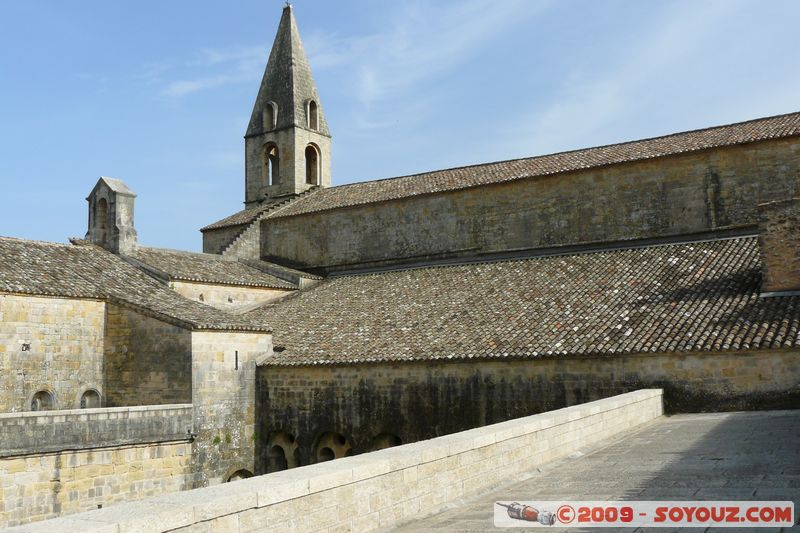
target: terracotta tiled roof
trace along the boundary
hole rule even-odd
[[[165,286],[115,255],[95,246],[89,245],[76,246],[0,237],[0,292],[82,298],[96,298],[134,307],[165,319],[175,321],[187,327],[198,329],[268,331],[269,327],[258,317],[242,318],[182,297]]]
[[[377,361],[443,360],[478,358],[503,359],[551,356],[613,355],[655,352],[686,352],[796,348],[800,343],[800,296],[760,298],[760,263],[757,237],[740,238],[486,263],[434,267],[330,278],[308,291],[302,291],[282,301],[252,312],[251,316],[270,320],[275,345],[285,349],[266,359],[265,365],[319,365]]]
[[[283,289],[296,289],[298,285],[290,283],[240,261],[228,259],[216,254],[195,253],[183,251],[145,247],[138,247],[128,255],[135,260],[145,264],[165,274],[172,280],[177,280],[257,287],[265,287]]]
[[[267,216],[267,218],[277,218],[420,195],[466,188],[527,178],[536,177],[692,152],[719,147],[800,135],[800,112],[641,140],[528,158],[449,169],[395,178],[357,183],[318,190]]]

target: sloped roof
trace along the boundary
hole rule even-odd
[[[455,168],[381,180],[369,181],[322,189],[301,198],[279,211],[269,214],[266,218],[278,218],[421,195],[542,176],[693,152],[713,148],[800,135],[800,112],[640,140],[528,158]]]
[[[76,246],[0,237],[0,292],[82,298],[96,298],[129,305],[194,329],[235,330],[240,331],[269,331],[267,324],[258,317],[242,318],[182,297],[165,286],[115,255],[93,245]]]
[[[263,213],[287,200],[283,199],[279,199],[271,202],[267,202],[251,208],[247,208],[217,221],[202,228],[201,231],[211,230],[226,227],[238,226],[251,223]]]
[[[247,132],[247,136],[256,135],[265,132],[262,112],[268,102],[273,101],[277,106],[277,120],[276,129],[295,127],[306,128],[305,102],[311,98],[318,104],[318,132],[324,135],[330,136],[327,123],[321,107],[319,96],[303,46],[291,6],[284,7],[265,71],[256,100]]]
[[[91,196],[94,192],[101,184],[105,184],[110,190],[120,194],[136,197],[136,194],[121,180],[104,176],[101,176],[93,188],[89,196]]]
[[[249,314],[272,323],[274,345],[285,349],[266,359],[264,365],[327,365],[359,362],[470,359],[519,359],[552,356],[614,355],[654,352],[688,352],[792,348],[800,345],[800,296],[759,298],[761,274],[757,237],[728,239],[497,262],[423,268],[330,278],[316,286]]]
[[[230,260],[216,254],[197,253],[175,250],[144,247],[136,247],[128,256],[163,273],[172,280],[179,280],[256,287],[262,287],[282,289],[297,289],[297,285],[290,283],[247,264],[236,260]]]

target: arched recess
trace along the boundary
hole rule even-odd
[[[263,146],[262,159],[263,180],[264,186],[269,186],[277,184],[279,180],[279,154],[277,145],[273,143],[268,143]]]
[[[318,116],[318,107],[317,103],[313,100],[309,100],[307,103],[307,107],[306,111],[307,115],[307,126],[311,129],[316,131],[319,129]]]
[[[299,444],[293,435],[284,431],[272,432],[267,443],[267,472],[275,472],[299,466]]]
[[[346,437],[339,433],[333,432],[325,432],[319,436],[314,447],[313,455],[315,462],[322,462],[352,455],[352,446],[350,442]]]
[[[318,147],[314,144],[310,142],[305,149],[306,177],[306,184],[319,185],[320,163],[320,156]]]
[[[53,410],[55,407],[55,399],[53,394],[51,391],[42,389],[37,391],[32,397],[30,403],[30,407],[31,411],[42,411]]]
[[[371,444],[371,450],[374,451],[391,447],[398,446],[402,444],[402,440],[398,436],[391,433],[386,432],[382,432],[373,438]]]
[[[249,478],[253,477],[253,473],[248,470],[243,468],[240,468],[235,470],[231,473],[225,476],[225,482],[231,482]]]
[[[107,242],[108,210],[108,204],[106,198],[100,198],[97,203],[97,205],[95,225],[98,230],[98,240],[101,244],[105,244]]]
[[[275,129],[277,121],[277,106],[274,102],[270,101],[266,105],[263,112],[263,125],[264,131],[270,131]]]
[[[81,395],[79,403],[81,409],[88,408],[97,408],[101,407],[101,395],[97,390],[93,389],[88,389]]]

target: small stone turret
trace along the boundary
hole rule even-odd
[[[91,243],[99,245],[116,254],[127,254],[137,245],[137,235],[134,225],[134,203],[136,194],[125,185],[121,180],[105,177],[101,177],[86,199],[89,205],[88,230],[85,239]]]
[[[245,205],[251,208],[261,202],[279,197],[299,194],[315,186],[326,187],[331,185],[330,167],[331,137],[308,61],[304,51],[291,6],[287,5],[284,9],[262,81],[259,90],[245,137],[246,173]]]

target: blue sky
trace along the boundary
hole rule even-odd
[[[771,0],[669,1],[401,0],[327,1],[297,0],[293,6],[333,136],[332,172],[334,185],[623,141],[800,110],[800,2]],[[61,242],[86,233],[86,196],[101,174],[124,180],[137,194],[136,225],[142,244],[196,250],[201,249],[200,227],[241,209],[244,189],[243,136],[284,2],[280,1],[82,1],[0,0],[0,235]]]

